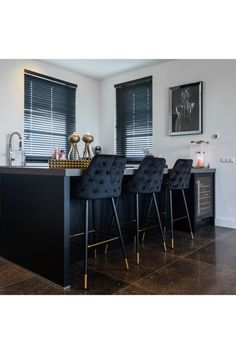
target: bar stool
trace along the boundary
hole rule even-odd
[[[126,269],[129,270],[128,262],[125,251],[123,239],[120,225],[114,198],[119,196],[121,193],[121,186],[126,160],[126,158],[122,156],[110,155],[96,155],[92,160],[88,168],[83,176],[77,179],[76,183],[73,186],[70,197],[84,200],[84,272],[84,289],[87,289],[88,259],[88,248],[93,247],[93,244],[89,245],[88,240],[89,233],[96,232],[95,230],[89,231],[88,219],[89,213],[89,200],[94,201],[98,199],[111,199],[112,208],[118,231],[118,237],[106,240],[108,242],[117,238],[119,238],[124,258]],[[104,244],[104,241],[100,242]],[[96,246],[100,243],[96,243]]]
[[[144,231],[148,228],[146,227],[140,230],[139,200],[139,194],[151,194],[154,201],[158,222],[160,227],[164,250],[166,253],[166,248],[165,235],[164,237],[158,206],[155,193],[159,192],[161,188],[166,160],[163,158],[155,158],[152,156],[146,156],[142,161],[137,172],[126,185],[125,189],[127,192],[135,194],[135,204],[136,214],[135,218],[136,226],[136,262],[138,265],[140,261],[139,248],[139,238],[140,232]]]
[[[181,219],[187,217],[191,236],[192,240],[194,237],[192,230],[190,218],[184,190],[189,188],[189,186],[191,175],[191,170],[193,161],[189,159],[178,159],[175,163],[173,167],[169,172],[166,179],[163,184],[164,190],[169,192],[170,215],[171,227],[171,247],[173,250],[174,246],[173,223],[174,221],[181,220],[179,218],[173,221],[173,216],[172,193],[173,190],[181,190],[184,202],[186,212],[186,216],[180,218]]]

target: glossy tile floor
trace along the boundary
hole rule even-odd
[[[106,255],[100,255],[95,259],[89,258],[89,273],[88,284],[89,288],[86,292],[82,288],[82,282],[83,262],[71,265],[71,289],[66,291],[55,284],[39,276],[1,258],[0,259],[0,294],[4,295],[11,294],[17,295],[30,294],[41,295],[46,294],[50,295],[57,294],[66,295],[105,294],[128,295],[183,294],[236,294],[236,230],[219,227],[205,226],[198,231],[193,242],[186,233],[176,233],[174,251],[169,248],[167,253],[163,253],[159,235],[147,235],[144,243],[141,243],[140,258],[140,265],[135,265],[135,245],[127,245],[127,254],[129,262],[130,270],[126,272],[120,249],[111,251]]]

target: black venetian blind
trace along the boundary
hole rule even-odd
[[[76,85],[60,80],[25,70],[25,86],[24,121],[24,148],[26,156],[26,161],[46,161],[51,158],[52,149],[56,147],[68,153],[70,145],[68,141],[68,137],[75,129],[75,117]]]
[[[140,79],[115,85],[116,91],[116,153],[120,155],[125,155],[129,161],[141,161],[144,156],[143,149],[148,148],[147,149],[152,150],[152,104],[152,76]]]

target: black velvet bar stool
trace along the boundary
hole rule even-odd
[[[140,232],[146,231],[146,228],[140,229],[139,201],[139,194],[151,194],[154,201],[158,222],[160,227],[164,250],[166,252],[166,248],[165,235],[164,237],[161,221],[157,202],[155,193],[157,193],[161,190],[161,186],[163,178],[164,170],[166,162],[165,158],[156,158],[152,156],[146,156],[142,161],[137,172],[126,185],[125,189],[127,192],[135,194],[136,214],[135,218],[136,224],[136,262],[138,265],[140,260],[139,249],[139,238]]]
[[[174,248],[173,222],[180,219],[173,220],[173,214],[172,195],[172,191],[177,190],[181,190],[186,211],[186,215],[181,218],[187,218],[192,239],[194,239],[191,224],[190,218],[184,190],[189,188],[189,186],[191,175],[191,170],[193,161],[190,159],[178,159],[175,163],[173,167],[169,172],[165,181],[164,182],[162,187],[169,192],[170,215],[171,231],[171,247]]]
[[[88,244],[89,228],[88,222],[89,210],[89,201],[94,201],[98,199],[111,199],[111,201],[114,217],[118,231],[119,238],[125,262],[126,269],[129,269],[128,263],[125,251],[123,239],[120,225],[114,198],[118,197],[121,193],[121,187],[124,170],[125,168],[126,158],[122,156],[110,155],[96,155],[92,160],[88,168],[83,176],[77,179],[76,183],[73,186],[70,197],[84,200],[84,289],[87,289],[88,259],[88,248],[92,246]],[[94,229],[90,232],[96,232]]]

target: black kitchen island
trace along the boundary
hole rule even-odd
[[[83,227],[83,206],[81,201],[70,200],[70,190],[74,179],[82,176],[85,170],[77,169],[22,168],[6,167],[0,167],[1,210],[1,256],[14,262],[66,288],[70,286],[69,272],[70,266],[70,235],[81,231]],[[188,194],[190,215],[195,228],[196,226],[199,206],[197,197],[201,196],[200,182],[196,182],[198,176],[207,177],[211,176],[213,192],[215,169],[192,169],[192,186]],[[111,218],[111,209],[100,205],[98,200],[96,218],[99,229],[108,230]],[[124,194],[119,207],[120,220],[133,219],[133,202]],[[212,212],[206,216],[214,224],[214,192],[211,200]],[[135,173],[136,168],[127,168],[125,170],[124,181]]]

